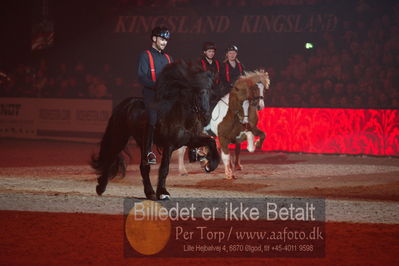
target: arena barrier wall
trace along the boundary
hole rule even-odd
[[[46,99],[24,98],[0,98],[0,137],[6,137],[36,139],[44,139],[69,140],[87,142],[98,142],[102,136],[111,113],[112,109],[112,100],[106,100],[65,99]]]
[[[259,120],[258,127],[267,133],[267,136],[262,149],[268,151],[281,151],[315,153],[344,154],[358,154],[399,156],[399,110],[379,109],[380,110],[368,109],[338,109],[316,108],[265,108],[259,114]]]
[[[280,151],[314,153],[341,154],[358,154],[399,156],[399,110],[349,109],[303,108],[266,108],[259,112],[259,120],[258,127],[268,134],[261,150],[270,151]],[[90,142],[98,142],[104,131],[112,109],[112,100],[50,99],[12,98],[0,98],[0,137],[67,140]]]

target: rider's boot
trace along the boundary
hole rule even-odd
[[[156,164],[156,157],[154,153],[152,152],[153,138],[155,129],[156,128],[152,126],[148,126],[147,131],[147,136],[145,140],[144,147],[144,156],[145,154],[144,160],[145,164],[149,165],[153,165]]]

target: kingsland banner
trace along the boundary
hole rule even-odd
[[[286,59],[287,54],[297,52],[303,52],[305,42],[313,42],[317,44],[323,42],[323,33],[333,33],[339,31],[343,21],[342,13],[337,6],[319,4],[291,6],[274,6],[254,8],[233,6],[228,8],[223,6],[217,8],[201,5],[193,7],[177,8],[153,7],[134,7],[118,11],[111,22],[112,39],[122,47],[127,47],[122,42],[132,43],[131,49],[145,49],[150,45],[150,33],[153,28],[160,25],[168,27],[173,35],[167,47],[168,52],[176,58],[193,59],[200,57],[202,43],[208,41],[216,42],[217,48],[217,55],[218,59],[224,59],[224,49],[231,44],[237,45],[239,49],[239,57],[246,66],[252,69],[262,66],[268,66],[278,64]]]
[[[54,9],[56,44],[57,55],[69,55],[77,60],[87,58],[91,60],[102,60],[117,66],[118,70],[134,75],[137,62],[137,56],[144,50],[149,48],[151,44],[150,33],[155,26],[167,26],[172,34],[166,50],[174,59],[198,59],[202,53],[202,44],[207,41],[215,42],[217,47],[217,58],[224,59],[224,49],[232,43],[239,47],[239,57],[247,69],[254,69],[260,66],[274,66],[285,63],[290,54],[305,52],[305,42],[311,42],[318,46],[325,41],[323,36],[327,33],[342,35],[343,22],[349,19],[355,21],[354,13],[357,1],[341,1],[330,3],[319,1],[266,1],[268,5],[260,5],[251,4],[260,1],[247,1],[246,5],[240,7],[236,1],[230,5],[225,1],[220,1],[220,6],[215,6],[216,1],[190,1],[185,5],[178,1],[176,6],[171,6],[169,1],[153,1],[153,5],[145,3],[141,6],[133,1],[123,4],[116,2],[81,2],[78,9],[67,5],[56,4]],[[76,59],[76,54],[82,55]]]

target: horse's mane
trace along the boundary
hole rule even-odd
[[[191,62],[181,61],[177,61],[167,65],[160,74],[156,84],[156,101],[158,109],[161,114],[169,111],[176,102],[184,107],[192,107],[194,93],[205,88],[209,90],[212,87],[213,81],[212,77],[209,72],[204,72],[198,65]]]
[[[267,90],[269,88],[270,82],[269,76],[267,72],[263,72],[257,71],[249,72],[247,71],[237,79],[237,80],[234,84],[233,88],[230,92],[229,105],[229,109],[234,110],[242,110],[242,102],[249,99],[253,97],[252,95],[253,91],[249,89],[254,87],[259,82],[261,82]]]
[[[270,81],[268,72],[261,72],[257,70],[253,71],[245,71],[244,74],[239,77],[239,79],[248,79],[254,82],[255,83],[261,82],[265,87],[267,89],[268,89],[270,85]]]

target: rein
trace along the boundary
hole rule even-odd
[[[249,101],[252,106],[256,106],[259,100],[263,100],[265,98],[262,96],[256,96],[258,97],[254,97],[248,98]]]
[[[194,113],[198,113],[200,112],[200,108],[199,106],[197,96],[196,98],[194,93],[192,103],[193,103],[191,107],[191,111]]]
[[[191,109],[192,112],[195,113],[199,113],[200,111],[200,110],[196,103],[195,103]]]
[[[250,103],[252,106],[256,106],[258,103],[258,101],[263,100],[264,100],[264,96],[259,96],[261,95],[253,97],[248,97],[248,99]],[[258,89],[251,88],[249,90],[255,91]]]

